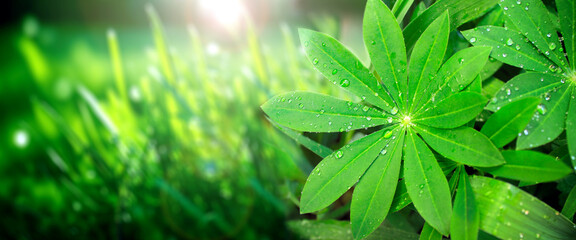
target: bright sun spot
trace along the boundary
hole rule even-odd
[[[240,0],[199,0],[199,5],[202,11],[206,14],[211,16],[212,18],[225,27],[230,28],[237,27],[242,19],[245,10]]]
[[[18,147],[23,148],[27,146],[29,141],[29,138],[28,133],[22,130],[18,130],[14,135],[14,142]]]

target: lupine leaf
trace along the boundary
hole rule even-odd
[[[568,196],[562,209],[561,213],[569,219],[572,219],[574,216],[576,212],[576,185],[575,185],[570,192]]]
[[[445,99],[433,108],[415,117],[414,122],[438,128],[454,128],[462,125],[474,119],[483,109],[488,100],[478,93],[468,92],[461,92]]]
[[[465,171],[461,171],[459,180],[458,189],[454,202],[454,207],[451,225],[451,239],[458,240],[462,239],[467,240],[474,240],[478,238],[479,226],[479,215],[474,193],[467,175]]]
[[[414,1],[415,0],[399,0],[395,2],[393,7],[392,10],[393,13],[396,17],[398,22],[402,22],[406,14],[411,7]]]
[[[405,179],[403,179],[398,182],[396,190],[391,207],[391,211],[394,212],[398,211],[409,205],[412,202],[409,196],[407,188],[406,189]]]
[[[454,129],[440,129],[422,126],[417,126],[416,128],[424,140],[436,151],[451,160],[468,165],[481,167],[496,166],[500,165],[504,163],[504,159],[498,150],[486,136],[479,132],[469,127],[462,127]]]
[[[485,46],[492,47],[492,51],[491,56],[498,60],[516,67],[542,72],[548,72],[550,68],[554,63],[543,55],[538,52],[537,48],[529,42],[524,41],[526,38],[521,34],[513,30],[494,26],[481,26],[461,33],[475,46]]]
[[[330,96],[308,92],[291,92],[274,97],[264,104],[262,106],[263,111],[273,120],[284,126],[300,131],[315,132],[340,132],[355,129],[365,128],[389,123],[388,117],[378,110],[367,106],[335,98]]]
[[[475,176],[470,179],[471,185],[474,191],[478,208],[480,213],[480,228],[485,231],[501,239],[520,239],[525,238],[538,239],[572,239],[576,238],[576,228],[574,224],[564,216],[543,202],[518,188],[508,183],[485,177]]]
[[[406,73],[407,59],[402,32],[394,15],[382,1],[378,0],[368,0],[366,8],[363,25],[364,41],[376,71],[382,78],[382,82],[400,109],[403,109],[403,103],[400,93],[406,92]]]
[[[503,151],[502,154],[506,160],[506,164],[492,168],[485,168],[484,170],[495,176],[516,180],[531,182],[546,182],[558,180],[564,177],[572,172],[570,168],[563,163],[548,155],[539,152],[531,151],[510,151]]]
[[[540,102],[540,98],[531,97],[524,98],[504,106],[490,117],[482,127],[481,132],[487,136],[494,144],[497,148],[501,148],[515,139],[518,135],[526,126],[530,121]]]
[[[564,44],[568,60],[571,65],[574,71],[576,68],[576,6],[573,0],[556,0],[556,4],[558,11],[558,16],[561,30],[564,40],[563,44]]]
[[[354,190],[353,195],[350,212],[350,219],[352,226],[352,232],[356,239],[364,238],[378,228],[389,212],[393,199],[397,184],[400,170],[402,153],[402,147],[404,143],[404,132],[398,129],[394,131],[393,139],[387,145],[362,177]]]
[[[307,181],[302,192],[300,208],[301,213],[307,213],[316,211],[326,207],[336,200],[356,183],[380,153],[380,152],[390,141],[393,134],[392,130],[388,129],[383,129],[379,131],[364,137],[353,142],[336,151],[324,159],[314,168]]]
[[[450,192],[447,180],[439,166],[432,152],[420,138],[409,129],[404,149],[404,175],[408,192],[416,208],[422,217],[434,228],[444,235],[448,235],[451,214],[452,210]]]
[[[576,170],[576,88],[574,85],[572,88],[572,95],[570,101],[569,109],[566,121],[566,134],[568,143],[568,147],[570,155],[570,159],[572,163],[572,167]]]
[[[353,238],[349,222],[345,221],[327,220],[300,220],[296,221],[288,221],[287,225],[295,234],[303,239],[328,240],[352,240]],[[408,240],[414,240],[418,239],[418,235],[415,233],[400,229],[384,225],[382,225],[372,234],[365,239],[368,240],[395,240],[399,239]]]
[[[483,81],[483,83],[482,94],[486,97],[490,99],[500,90],[505,83],[502,81],[494,77],[492,77]]]
[[[300,133],[283,126],[269,119],[272,124],[285,134],[287,135],[299,144],[305,147],[317,155],[323,158],[324,158],[331,154],[334,151],[329,148],[319,143],[314,141]]]
[[[391,111],[394,107],[393,101],[383,88],[380,88],[377,80],[373,74],[359,61],[355,55],[335,39],[325,34],[305,29],[299,29],[300,39],[310,61],[318,71],[322,73],[328,80],[340,86],[366,101],[386,111]]]
[[[425,223],[422,230],[420,235],[419,240],[442,240],[442,234],[440,233],[435,229],[427,223]]]
[[[428,88],[429,83],[431,79],[435,75],[442,63],[439,59],[443,59],[447,47],[450,29],[449,28],[449,20],[448,13],[444,12],[442,15],[429,25],[419,38],[415,45],[411,55],[408,71],[408,76],[410,80],[408,84],[408,92],[404,92],[403,94],[408,94],[407,98],[410,108],[408,112],[410,112],[417,107],[416,105],[417,101]]]

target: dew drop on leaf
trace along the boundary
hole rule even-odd
[[[385,155],[387,153],[387,149],[382,149],[380,153],[381,155]]]
[[[509,37],[506,43],[509,47],[510,46],[514,44],[513,40],[510,38]]]
[[[313,61],[313,64],[316,65],[320,62],[319,61],[316,57]]]
[[[300,107],[298,108],[304,108],[304,104],[302,103],[301,102],[298,106]]]
[[[556,44],[554,43],[550,43],[549,45],[549,49],[552,50],[556,49]]]
[[[547,110],[545,106],[546,105],[540,104],[539,104],[537,108],[538,112],[543,115],[546,114]]]
[[[391,130],[387,130],[384,135],[384,139],[385,137],[386,139],[391,137],[393,133],[393,131]]]
[[[349,80],[345,79],[343,79],[342,81],[341,79],[340,85],[343,87],[348,87],[350,84]]]
[[[335,157],[339,159],[342,158],[343,154],[341,151],[337,151],[335,154]]]
[[[521,48],[521,46],[517,44],[515,48],[517,49],[515,50],[520,50]]]
[[[369,107],[367,106],[365,106],[361,109],[365,112],[367,112],[369,109]]]
[[[476,42],[476,38],[474,37],[473,36],[470,40],[471,43],[475,43]]]
[[[396,115],[398,113],[398,109],[399,108],[395,107],[391,109],[390,112],[392,115]]]
[[[504,53],[503,52],[502,57],[506,58],[508,56],[506,55],[508,54]]]
[[[335,69],[332,71],[332,75],[334,75],[338,73],[338,71],[339,70]]]
[[[375,45],[376,43],[375,39],[374,41],[373,39],[371,42],[372,45]]]

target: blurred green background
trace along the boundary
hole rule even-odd
[[[330,0],[195,0],[120,1],[100,0],[83,1],[64,0],[58,1],[11,1],[1,10],[0,41],[0,147],[0,239],[294,239],[299,237],[287,227],[287,220],[306,219],[298,213],[299,194],[308,173],[320,158],[297,144],[267,121],[259,106],[272,96],[286,91],[307,90],[350,98],[315,72],[303,54],[297,36],[297,27],[311,28],[336,36],[365,60],[366,54],[361,42],[361,15],[366,1]],[[346,140],[337,135],[308,135],[323,144],[337,147]]]

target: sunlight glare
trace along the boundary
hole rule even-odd
[[[244,8],[240,0],[199,0],[199,4],[204,13],[215,19],[218,23],[225,27],[230,28],[237,27],[242,19],[244,12]]]

